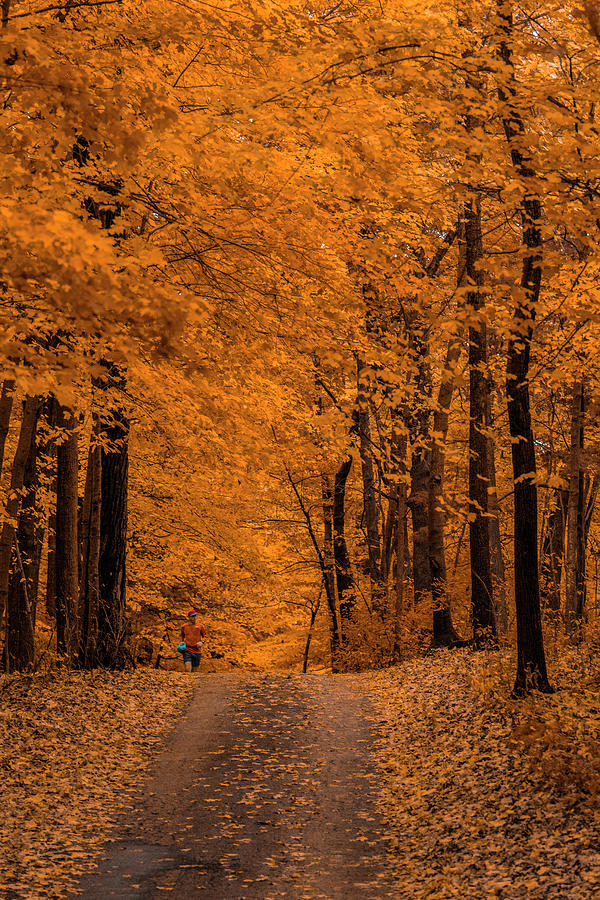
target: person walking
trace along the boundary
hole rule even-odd
[[[186,645],[183,655],[184,664],[186,672],[191,672],[198,669],[201,657],[200,649],[206,637],[206,633],[203,624],[196,624],[197,620],[197,611],[193,609],[188,612],[188,621],[181,629],[181,639]]]

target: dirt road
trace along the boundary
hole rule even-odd
[[[370,712],[367,700],[347,677],[262,675],[200,675],[189,710],[136,798],[136,810],[122,826],[94,874],[80,881],[78,897],[153,898],[174,891],[180,899],[204,895],[209,900],[297,900],[343,900],[395,897],[386,860],[386,848],[376,807],[377,776],[369,749],[374,737],[364,716]]]

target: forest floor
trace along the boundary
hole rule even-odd
[[[0,897],[12,898],[63,897],[70,877],[85,868],[130,800],[131,791],[139,785],[141,772],[160,751],[166,736],[186,706],[193,688],[188,676],[143,669],[124,673],[55,671],[29,675],[0,675],[0,804],[2,823],[0,830]]]
[[[515,664],[503,653],[475,654],[468,651],[441,651],[372,676],[366,681],[378,712],[380,737],[378,752],[382,775],[381,801],[395,853],[395,880],[398,898],[511,898],[576,900],[597,897],[600,883],[600,679],[597,654],[562,652],[550,662],[556,693],[517,701],[509,700]]]
[[[259,673],[173,674],[142,670],[132,673],[65,673],[0,677],[0,799],[5,824],[0,831],[0,896],[8,898],[76,897],[156,897],[174,891],[184,898],[202,894],[213,900],[401,898],[593,898],[600,882],[600,677],[591,655],[560,653],[551,666],[558,693],[517,702],[509,699],[512,665],[502,653],[438,652],[377,673],[344,676]]]

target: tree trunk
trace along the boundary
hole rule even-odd
[[[431,580],[429,534],[429,487],[431,467],[431,451],[428,444],[431,413],[430,409],[432,386],[431,372],[429,367],[427,342],[415,331],[413,338],[417,359],[417,376],[415,386],[415,398],[419,406],[414,409],[410,419],[410,432],[412,456],[411,461],[411,485],[410,494],[407,504],[411,512],[413,528],[413,587],[415,604],[431,592]]]
[[[449,340],[439,389],[434,417],[429,488],[429,555],[433,609],[433,647],[451,646],[459,642],[460,638],[453,626],[447,586],[447,569],[445,553],[445,510],[443,504],[443,491],[445,468],[445,453],[450,411],[456,376],[456,368],[461,352],[461,345],[457,336]],[[457,288],[465,284],[466,265],[464,235],[464,223],[460,221],[456,232],[458,239]]]
[[[28,670],[34,666],[34,650],[35,609],[41,552],[41,540],[39,511],[37,507],[37,489],[38,485],[36,432],[37,416],[32,430],[24,473],[21,507],[12,555],[8,594],[5,659],[7,672]]]
[[[7,379],[3,381],[0,399],[0,477],[2,472],[4,458],[5,446],[9,428],[14,396],[15,386],[15,381]]]
[[[392,429],[390,453],[392,476],[395,482],[390,503],[390,516],[393,520],[390,538],[395,534],[395,544],[394,549],[396,558],[394,604],[393,608],[392,655],[393,662],[400,662],[402,655],[402,624],[405,602],[407,540],[407,532],[405,527],[407,522],[407,461],[408,435],[406,427],[406,409],[394,406],[392,410]]]
[[[494,613],[498,633],[505,636],[508,632],[508,612],[506,594],[506,579],[500,529],[500,514],[496,486],[495,447],[494,439],[489,435],[487,439],[487,464],[488,482],[490,489],[488,500],[488,520],[490,551],[490,561],[493,587]],[[488,408],[488,425],[491,421],[491,410]]]
[[[71,409],[60,407],[58,417],[58,426],[64,431],[57,443],[56,541],[55,559],[56,595],[56,619],[57,653],[65,657],[69,663],[74,662],[77,653],[78,639],[78,535],[77,530],[78,508],[78,423]]]
[[[567,630],[572,640],[580,642],[585,604],[585,519],[584,474],[581,462],[581,457],[584,446],[584,390],[583,381],[579,381],[574,384],[572,404],[567,527],[566,558],[566,598],[565,615]]]
[[[109,400],[110,412],[102,426],[100,547],[99,560],[99,594],[97,660],[98,665],[109,668],[121,668],[126,664],[127,652],[126,591],[126,554],[128,499],[128,453],[129,421],[122,407],[120,396],[126,385],[125,373],[115,364],[105,363],[107,374],[96,384],[113,395]]]
[[[514,526],[515,596],[517,627],[517,669],[514,688],[515,695],[522,695],[533,688],[547,692],[551,691],[547,673],[541,619],[538,571],[536,461],[531,417],[528,374],[533,326],[540,293],[542,270],[542,237],[539,225],[542,214],[541,203],[536,191],[535,173],[524,155],[525,126],[514,103],[514,72],[510,43],[512,39],[512,6],[504,0],[497,0],[502,33],[499,52],[507,84],[499,89],[500,99],[504,106],[504,126],[513,166],[520,180],[531,187],[525,189],[521,205],[523,255],[520,289],[516,298],[513,329],[509,342],[506,375],[509,426],[511,435],[514,484]]]
[[[568,489],[560,487],[555,490],[549,513],[542,551],[541,576],[541,596],[543,605],[557,618],[560,614],[561,604],[561,580],[565,546],[565,535],[569,493]]]
[[[23,414],[18,442],[13,463],[5,516],[0,535],[0,620],[2,620],[7,605],[10,565],[17,520],[21,503],[21,492],[23,487],[27,462],[30,452],[32,437],[35,430],[41,405],[39,397],[27,397],[23,406]]]
[[[407,516],[407,485],[403,479],[399,479],[397,489],[397,514],[398,522],[396,530],[396,583],[394,617],[394,632],[393,659],[396,663],[400,662],[402,655],[402,622],[404,611],[405,600],[406,558],[407,546],[405,525]]]
[[[587,549],[590,528],[595,506],[598,493],[600,489],[600,473],[595,473],[592,480],[586,497],[585,516],[585,529],[584,536],[585,546]]]
[[[324,583],[322,578],[319,593],[316,603],[312,604],[310,609],[311,613],[309,627],[307,635],[303,657],[303,674],[307,674],[308,668],[309,656],[313,633],[314,626],[318,612],[319,612]]]
[[[51,394],[45,401],[43,414],[50,432],[44,444],[44,449],[40,448],[40,466],[46,470],[47,481],[50,486],[50,494],[53,499],[49,505],[47,528],[48,528],[47,555],[47,570],[45,603],[48,616],[54,620],[56,616],[56,493],[57,487],[56,468],[57,446],[56,436],[53,432],[57,424],[59,405],[55,397]]]
[[[339,603],[342,645],[346,644],[348,633],[356,598],[354,581],[351,570],[350,561],[345,535],[345,489],[353,458],[348,457],[342,464],[336,473],[334,483],[333,510],[334,556],[337,588]]]
[[[454,337],[448,344],[434,418],[429,489],[429,546],[433,607],[433,646],[451,646],[460,640],[452,622],[447,585],[447,572],[444,537],[445,521],[445,511],[443,505],[443,484],[445,468],[445,445],[448,428],[449,414],[456,374],[455,370],[461,351],[460,341]]]
[[[80,597],[80,610],[81,632],[79,650],[80,665],[85,668],[92,668],[96,660],[96,648],[98,636],[99,578],[101,507],[101,451],[99,445],[94,442],[95,435],[93,434],[88,459],[82,518]]]
[[[330,614],[330,648],[333,673],[339,671],[340,631],[336,598],[335,571],[333,531],[333,491],[329,475],[324,474],[321,479],[324,532],[323,557],[323,574],[327,601]]]
[[[46,593],[45,599],[46,611],[51,618],[55,619],[56,615],[56,500],[53,508],[49,513],[48,518],[47,564]]]
[[[411,487],[407,505],[411,512],[413,527],[413,555],[412,560],[413,594],[415,603],[430,593],[432,588],[431,557],[429,542],[430,538],[431,415],[432,381],[429,353],[428,324],[419,317],[418,306],[405,314],[406,323],[416,374],[413,396],[413,406],[409,419],[409,431],[411,447]],[[434,279],[442,262],[456,238],[456,231],[449,231],[444,236],[443,244],[439,247],[420,276]],[[404,549],[408,557],[407,523],[404,519]]]
[[[391,563],[394,550],[393,542],[397,525],[397,498],[395,495],[395,488],[392,487],[392,496],[389,497],[387,514],[383,518],[382,555],[381,564],[382,578],[387,582],[389,578],[391,569]]]
[[[475,198],[465,205],[464,215],[465,255],[466,280],[469,286],[467,301],[472,310],[473,323],[469,328],[469,364],[470,398],[469,431],[469,530],[471,581],[471,594],[474,640],[476,646],[482,646],[496,640],[496,626],[494,613],[490,553],[488,515],[488,445],[486,431],[488,384],[487,371],[487,337],[486,324],[481,311],[483,307],[481,262],[482,252],[481,216],[479,200]]]
[[[355,421],[359,437],[359,442],[363,490],[363,509],[366,528],[368,555],[368,568],[370,580],[373,609],[383,618],[385,610],[385,594],[381,566],[381,542],[379,528],[379,509],[377,501],[372,449],[368,400],[363,381],[364,365],[357,356],[357,381],[358,391]]]
[[[489,375],[488,380],[488,396],[486,402],[486,424],[489,430],[487,441],[487,472],[489,487],[488,514],[490,550],[494,603],[494,611],[498,633],[505,636],[508,632],[508,612],[506,592],[506,577],[500,527],[500,511],[497,492],[495,452],[495,442],[491,433],[493,418],[493,399],[501,393]],[[498,355],[502,349],[502,342],[493,327],[488,327],[488,351]]]

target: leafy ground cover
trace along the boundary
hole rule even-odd
[[[420,898],[592,898],[600,881],[600,813],[597,802],[600,783],[600,678],[582,657],[569,654],[559,666],[555,681],[558,693],[517,702],[508,700],[513,667],[504,655],[445,651],[380,673],[368,682],[379,717],[379,760],[383,778],[381,799],[392,843],[399,897]]]
[[[437,652],[385,671],[349,677],[368,692],[375,706],[382,803],[398,898],[570,898],[592,898],[600,881],[600,673],[592,655],[559,652],[551,662],[557,694],[514,701],[509,699],[514,663],[502,653]],[[63,897],[72,877],[85,870],[122,810],[133,806],[131,795],[188,700],[193,681],[184,675],[144,669],[128,673],[58,673],[0,677],[0,796],[4,827],[0,833],[0,894],[12,899]],[[332,681],[339,689],[331,701],[344,708],[342,682]]]
[[[188,700],[193,682],[186,676],[141,669],[123,673],[61,673],[0,677],[0,801],[4,826],[0,831],[0,894],[10,898],[60,897],[65,894],[69,877],[80,871],[102,842],[119,812],[128,804],[129,795],[144,768],[152,761],[164,738]]]

